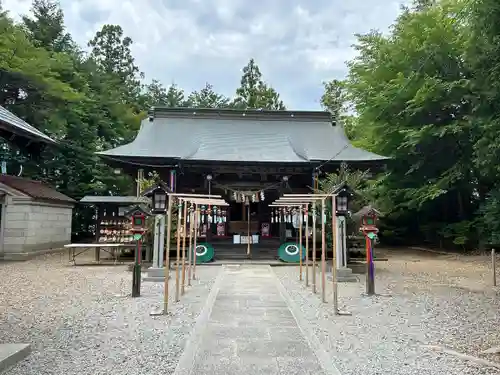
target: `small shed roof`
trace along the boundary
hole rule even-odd
[[[51,201],[55,202],[74,203],[75,200],[59,192],[48,185],[41,182],[10,175],[0,175],[0,182],[9,187],[25,194],[35,199]]]
[[[21,137],[26,138],[32,141],[52,144],[56,144],[56,141],[34,127],[30,125],[0,105],[0,130],[4,133],[16,135]]]
[[[354,219],[355,218],[360,218],[367,215],[372,214],[374,214],[379,217],[383,216],[383,213],[378,210],[370,204],[363,207],[357,212],[352,215]]]
[[[144,197],[128,196],[84,196],[80,201],[80,203],[87,204],[96,204],[103,203],[120,204],[127,205],[140,204],[149,203],[149,199]]]

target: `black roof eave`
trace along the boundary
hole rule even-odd
[[[345,160],[327,160],[295,161],[291,162],[285,161],[230,161],[208,160],[199,160],[175,158],[153,157],[133,157],[121,155],[109,155],[98,153],[99,156],[105,159],[106,163],[114,167],[130,167],[135,166],[138,168],[142,167],[163,168],[173,168],[182,165],[204,165],[208,166],[215,165],[246,165],[250,164],[255,165],[269,166],[273,165],[300,166],[307,166],[316,167],[323,164],[338,165]],[[345,161],[351,164],[368,165],[383,165],[391,159],[381,159],[379,160],[361,160]]]
[[[47,136],[44,137],[24,130],[16,126],[0,120],[0,130],[2,138],[6,138],[9,142],[16,143],[20,141],[24,144],[32,142],[38,143],[49,144],[55,145],[57,142],[49,137]]]

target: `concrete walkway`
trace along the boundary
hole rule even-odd
[[[202,375],[215,374],[220,375],[245,374],[322,375],[326,374],[291,312],[289,304],[284,299],[278,288],[278,281],[269,266],[243,266],[239,267],[227,267],[212,298],[206,304],[211,304],[204,318],[201,314],[197,325],[201,332],[192,334],[197,343],[192,343],[192,350],[185,352],[179,363],[176,374]]]

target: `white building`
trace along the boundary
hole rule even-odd
[[[72,210],[76,201],[40,182],[8,175],[0,175],[0,258],[7,260],[17,260],[26,259],[39,254],[61,248],[66,244],[70,243],[71,237]]]

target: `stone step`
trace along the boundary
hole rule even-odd
[[[5,371],[19,362],[28,356],[31,352],[31,348],[29,344],[0,344],[0,373]]]

